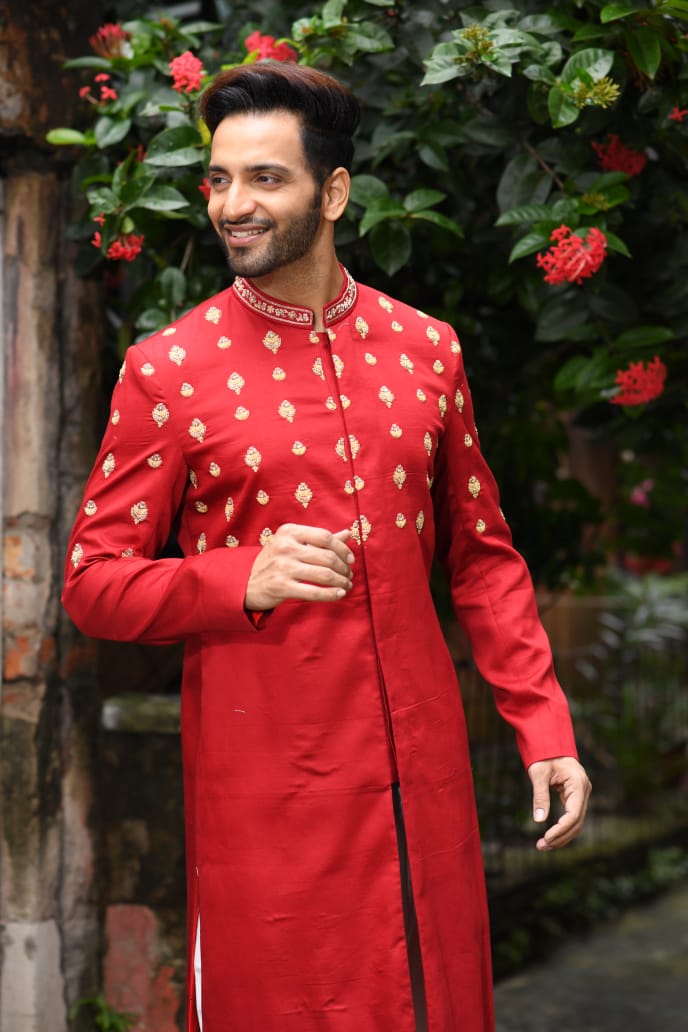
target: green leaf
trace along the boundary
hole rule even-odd
[[[97,145],[100,149],[104,149],[108,147],[121,142],[127,135],[131,127],[131,119],[127,118],[123,119],[115,119],[108,116],[105,116],[98,119],[94,126],[95,138]]]
[[[582,380],[590,360],[586,356],[575,355],[566,362],[557,373],[554,380],[554,387],[557,392],[564,392],[577,389]]]
[[[500,215],[495,224],[499,226],[541,221],[555,218],[552,207],[544,204],[532,204],[528,205],[523,205],[509,210]]]
[[[593,82],[599,81],[611,71],[615,56],[614,51],[598,48],[586,48],[571,55],[564,67],[561,74],[561,81],[570,86],[585,75],[589,75]]]
[[[388,188],[384,182],[375,176],[367,174],[359,174],[351,177],[350,194],[350,199],[355,203],[366,207],[372,202],[389,196]]]
[[[630,53],[637,67],[650,79],[654,79],[661,62],[661,47],[659,35],[652,28],[641,26],[625,28],[624,35]]]
[[[188,201],[179,191],[172,187],[163,185],[158,185],[142,194],[139,199],[130,205],[130,209],[139,208],[153,211],[164,212],[175,211],[188,206]]]
[[[638,8],[631,0],[624,3],[611,3],[603,7],[600,13],[600,22],[604,24],[638,13]]]
[[[69,128],[57,128],[49,131],[46,135],[46,141],[51,144],[60,146],[67,145],[83,145],[87,143],[87,138],[82,132]]]
[[[374,201],[366,210],[359,224],[359,235],[363,236],[371,229],[379,223],[389,220],[398,220],[404,218],[407,214],[405,208],[401,204],[390,197]]]
[[[387,222],[380,225],[375,226],[371,234],[370,242],[372,255],[377,265],[390,276],[394,275],[408,260],[411,254],[411,239],[407,228],[399,222]]]
[[[423,188],[412,191],[404,199],[403,204],[407,212],[415,213],[434,206],[446,198],[446,194],[436,190],[427,188]]]
[[[542,342],[553,342],[567,339],[587,322],[588,313],[582,299],[577,298],[573,301],[571,295],[567,290],[566,296],[559,296],[545,303],[540,312],[535,331],[535,340]]]
[[[161,329],[167,325],[169,321],[167,313],[158,308],[148,308],[141,312],[136,320],[135,325],[137,329],[147,331],[155,331]]]
[[[425,210],[413,214],[411,218],[429,222],[447,231],[460,238],[464,236],[463,230],[455,221],[439,212],[432,210]]]
[[[574,122],[579,118],[580,111],[576,104],[558,87],[555,86],[550,89],[548,96],[548,109],[551,121],[554,128],[561,128]]]
[[[609,251],[615,252],[621,254],[626,257],[632,258],[632,255],[624,241],[615,234],[605,230],[605,235],[607,242],[607,247]]]
[[[445,148],[432,140],[428,140],[420,145],[418,149],[418,155],[421,161],[430,168],[439,171],[449,171],[449,159]]]
[[[675,339],[676,335],[674,331],[668,327],[655,325],[647,325],[643,326],[637,326],[625,331],[614,340],[614,346],[620,349],[647,348]]]
[[[358,51],[371,53],[384,52],[394,49],[394,44],[392,39],[385,29],[371,22],[354,22],[348,24],[346,30],[346,40],[354,45]]]
[[[346,0],[327,0],[321,11],[322,22],[325,29],[333,28],[341,25],[343,11],[346,5]]]
[[[159,279],[165,301],[170,308],[177,308],[182,305],[185,299],[187,286],[185,274],[178,268],[171,266],[163,271]]]
[[[489,146],[501,148],[506,146],[513,141],[513,131],[492,115],[478,115],[465,122],[462,128],[470,140]]]
[[[102,187],[87,191],[87,196],[90,206],[98,213],[111,214],[117,210],[119,204],[119,200],[116,194],[110,189],[106,187]]]
[[[94,56],[85,56],[67,60],[63,65],[64,68],[90,68],[107,71],[112,71],[112,63],[110,59]]]
[[[155,166],[171,167],[197,164],[203,160],[204,154],[200,134],[194,126],[186,125],[163,130],[150,141],[144,163]]]
[[[509,263],[543,249],[549,248],[550,240],[549,235],[541,232],[531,232],[522,237],[513,247],[509,257]]]

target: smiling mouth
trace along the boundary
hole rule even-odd
[[[226,236],[229,243],[237,242],[242,243],[255,239],[267,232],[267,227],[255,226],[257,227],[249,227],[235,228],[225,227]]]

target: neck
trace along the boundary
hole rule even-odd
[[[262,292],[280,301],[296,306],[308,308],[313,311],[315,320],[314,329],[321,331],[325,329],[323,315],[324,307],[339,294],[343,285],[343,277],[334,249],[325,256],[310,254],[301,259],[264,276],[251,279]]]

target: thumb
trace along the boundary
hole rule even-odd
[[[535,822],[541,823],[547,819],[550,809],[550,792],[549,769],[547,764],[543,762],[538,762],[531,765],[528,771],[533,788],[533,818]]]

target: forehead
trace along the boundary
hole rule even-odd
[[[291,111],[278,110],[270,112],[237,113],[225,117],[216,128],[211,145],[211,164],[229,164],[252,165],[274,161],[278,163],[304,167],[305,159],[301,137],[301,124],[297,115]]]

